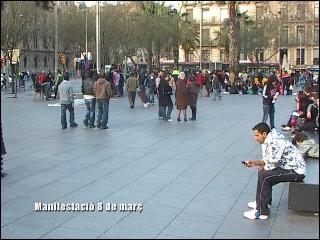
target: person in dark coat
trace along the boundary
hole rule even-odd
[[[186,111],[188,104],[189,106],[188,99],[188,94],[186,84],[187,86],[184,72],[180,72],[179,77],[176,83],[176,100],[175,104],[177,107],[177,121],[181,121],[180,116],[182,110],[184,117],[184,121],[187,121],[187,116]]]
[[[2,169],[3,162],[3,158],[2,156],[6,154],[5,144],[4,143],[2,129],[2,121],[1,124],[1,177],[4,177],[6,174],[2,172],[3,168]]]
[[[173,103],[171,97],[171,95],[173,95],[172,87],[169,84],[170,77],[168,76],[164,77],[166,78],[160,78],[160,82],[158,88],[159,97],[160,115],[164,117],[162,118],[167,121],[172,121],[170,116],[173,108]]]
[[[195,82],[197,81],[188,81],[187,90],[188,90],[189,102],[192,113],[192,117],[188,119],[191,121],[195,121],[196,119],[196,112],[197,100],[199,92],[199,85]]]

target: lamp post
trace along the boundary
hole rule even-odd
[[[97,52],[96,57],[97,73],[100,73],[100,3],[101,2],[97,1],[96,8],[96,50]]]
[[[55,76],[57,76],[58,68],[58,13],[57,4],[55,4],[54,7],[54,14],[55,30],[55,56],[54,54],[55,60],[55,66],[54,68]]]
[[[85,17],[86,24],[85,22],[86,26],[86,30],[85,28],[86,34],[86,45],[85,50],[86,54],[85,61],[85,68],[87,68],[88,54],[88,41],[87,28],[87,24],[88,26],[87,21],[87,19],[88,11],[86,6],[85,9],[82,10],[82,12],[85,12],[85,15],[86,19]]]
[[[201,1],[197,2],[200,4],[200,53],[199,58],[200,56],[200,69],[199,69],[201,72],[202,68],[202,17],[203,19],[202,5]]]
[[[279,61],[280,73],[281,75],[281,68],[282,70],[281,65],[281,10],[278,11],[279,17]]]

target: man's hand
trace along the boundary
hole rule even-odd
[[[249,160],[245,161],[246,165],[245,166],[249,168],[256,166],[255,160]]]

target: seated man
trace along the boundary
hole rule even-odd
[[[305,161],[298,149],[289,141],[285,139],[285,137],[274,129],[270,130],[269,126],[265,123],[261,122],[252,128],[256,141],[262,145],[262,152],[263,160],[247,160],[242,163],[247,167],[258,167],[258,179],[256,193],[256,202],[248,202],[248,206],[254,210],[244,212],[244,217],[251,219],[258,219],[267,220],[270,212],[268,205],[271,204],[272,196],[272,187],[281,182],[296,182],[301,181],[305,178],[306,166]]]

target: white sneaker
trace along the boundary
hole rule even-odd
[[[166,121],[171,122],[172,122],[172,119],[171,118]]]
[[[249,208],[256,209],[256,201],[251,201],[253,202],[249,202],[248,205]]]
[[[251,201],[253,202],[249,202],[248,205],[249,208],[256,209],[256,201]],[[271,206],[269,203],[268,206],[269,210]]]
[[[255,219],[266,220],[268,219],[268,215],[260,215],[260,213],[255,209],[252,210],[244,212],[244,217],[250,219]]]

